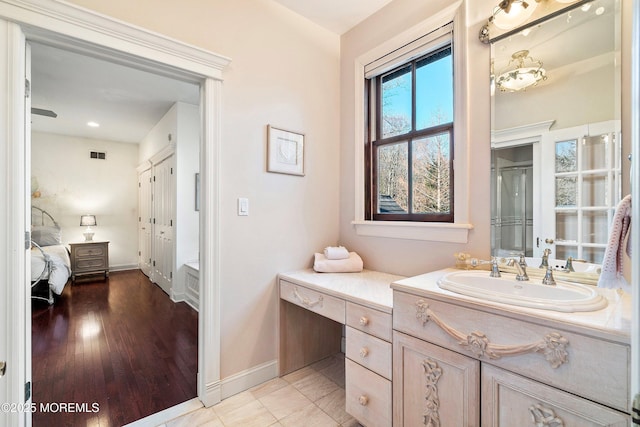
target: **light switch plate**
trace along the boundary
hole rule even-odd
[[[238,198],[238,216],[248,216],[249,214],[249,202],[248,198]]]

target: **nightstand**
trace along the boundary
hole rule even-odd
[[[70,243],[71,261],[72,277],[72,282],[75,282],[76,277],[86,275],[104,274],[105,279],[109,276],[109,270],[108,241],[88,241],[90,242]]]

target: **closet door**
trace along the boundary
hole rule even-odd
[[[175,198],[174,191],[174,156],[170,156],[153,167],[153,243],[152,280],[160,286],[165,292],[171,296],[172,276],[174,253],[174,202]]]
[[[138,200],[139,198],[139,222],[138,226],[139,246],[139,267],[144,274],[151,278],[152,253],[152,176],[150,168],[139,173],[138,179],[139,183]]]

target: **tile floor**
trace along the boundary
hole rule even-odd
[[[241,426],[246,427],[302,427],[360,427],[359,423],[345,412],[344,369],[344,355],[340,353],[282,377],[274,379],[231,397],[210,408],[202,408],[166,423],[158,427],[190,427],[194,426],[223,427]]]

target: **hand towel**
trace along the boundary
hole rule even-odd
[[[336,247],[326,247],[324,250],[324,255],[328,260],[332,260],[349,259],[349,252],[346,248],[342,246]]]
[[[315,253],[314,269],[316,272],[327,273],[340,273],[361,272],[363,268],[363,262],[360,256],[354,252],[349,252],[349,258],[340,260],[328,260],[323,254]]]
[[[627,292],[631,292],[630,286],[625,279],[623,275],[623,261],[624,257],[623,248],[625,239],[627,238],[631,223],[631,195],[626,195],[617,206],[609,232],[609,240],[604,255],[601,274],[598,283],[598,287],[615,289],[619,288]],[[626,251],[627,255],[631,256],[631,244],[630,239],[627,239]]]

